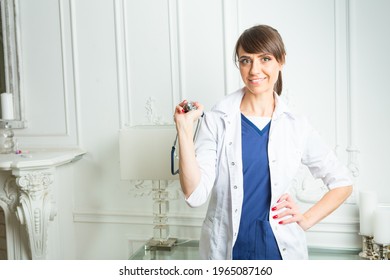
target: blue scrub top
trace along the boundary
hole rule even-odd
[[[268,141],[271,121],[261,130],[243,115],[241,115],[242,135],[242,154],[244,187],[244,196],[238,236],[233,249],[233,259],[256,260],[278,260],[282,259],[272,230],[268,221],[271,197],[271,188],[269,167],[268,154]]]

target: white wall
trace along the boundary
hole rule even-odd
[[[370,188],[380,193],[380,201],[390,203],[390,191],[386,184],[387,160],[390,156],[389,112],[389,86],[386,82],[387,66],[390,62],[390,37],[386,28],[390,23],[386,13],[390,8],[390,2],[383,0],[318,1],[190,0],[82,0],[18,0],[22,69],[21,74],[28,128],[16,132],[22,148],[79,146],[88,151],[87,155],[73,166],[60,169],[58,177],[59,201],[58,227],[63,228],[58,249],[60,258],[95,259],[126,259],[133,250],[152,235],[152,205],[148,181],[135,188],[134,183],[120,179],[118,135],[120,129],[135,125],[149,125],[172,124],[173,105],[183,99],[201,100],[208,109],[219,99],[240,85],[238,73],[232,61],[233,47],[239,32],[254,24],[265,23],[276,27],[284,38],[287,50],[287,61],[284,71],[285,95],[293,108],[307,114],[329,145],[335,148],[341,159],[355,171],[357,188]],[[359,246],[356,200],[355,195],[341,209],[308,234],[310,246],[350,248]],[[173,201],[170,211],[172,235],[184,238],[197,238],[205,208],[191,209],[185,205],[178,190],[177,182],[171,182]],[[303,207],[307,207],[321,193],[311,186],[319,184],[303,175],[296,183],[297,195]]]
[[[390,119],[389,115],[390,97],[390,85],[388,81],[390,58],[388,51],[390,44],[390,34],[388,29],[389,19],[387,14],[390,9],[390,3],[384,0],[368,1],[360,1],[353,2],[351,20],[353,24],[352,59],[353,64],[352,71],[352,88],[356,93],[355,103],[356,107],[357,146],[360,150],[359,163],[361,174],[359,182],[362,188],[375,189],[380,194],[379,200],[384,203],[390,203],[390,190],[386,175],[388,173],[390,150],[388,143],[390,143]]]

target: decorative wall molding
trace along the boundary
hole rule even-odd
[[[334,250],[351,250],[355,251],[361,249],[361,238],[357,233],[359,230],[359,220],[355,218],[349,220],[348,217],[342,217],[330,220],[325,220],[308,230],[306,234],[309,248],[323,249]]]
[[[57,110],[64,113],[52,121],[57,123],[56,129],[59,127],[64,129],[56,131],[51,131],[50,128],[44,130],[37,121],[33,122],[27,118],[33,116],[35,120],[41,118],[39,110],[32,110],[30,106],[29,115],[26,116],[28,124],[27,128],[16,132],[20,144],[25,147],[36,148],[60,146],[67,147],[75,147],[79,145],[78,120],[78,116],[76,108],[75,83],[74,66],[74,60],[73,53],[75,49],[72,35],[70,4],[71,0],[64,1],[58,0],[45,8],[47,9],[46,13],[53,15],[50,20],[56,20],[52,26],[58,28],[58,38],[52,38],[52,43],[59,45],[59,55],[58,59],[59,63],[54,71],[56,73],[61,73],[60,80],[53,94],[64,100],[64,104]],[[33,94],[30,88],[26,83],[26,76],[32,74],[28,72],[22,64],[21,88],[21,92],[29,91]],[[26,40],[21,42],[23,45],[27,45]],[[27,35],[21,33],[21,39]],[[25,9],[24,5],[18,4],[18,10],[21,5]],[[21,28],[21,32],[28,32]],[[40,101],[45,104],[46,100]],[[22,11],[17,10],[18,14]],[[23,26],[22,23],[18,24]]]
[[[353,12],[355,14],[355,1],[345,0],[345,4],[347,9],[347,30],[349,36],[346,38],[348,39],[347,44],[348,49],[347,56],[349,69],[348,74],[348,109],[347,107],[349,127],[348,134],[348,144],[347,151],[349,155],[348,160],[348,165],[354,177],[358,177],[359,175],[358,158],[359,150],[356,144],[357,140],[357,115],[356,94],[356,90],[355,86],[358,84],[353,80],[355,76],[355,68],[356,58],[354,57],[355,53],[354,44],[356,36],[356,31],[353,26],[357,26],[354,22]]]
[[[307,233],[309,248],[327,249],[344,250],[356,250],[360,245],[358,237],[356,233],[359,227],[359,223],[358,219],[350,219],[347,217],[338,217],[340,218],[329,220],[325,220],[312,228]],[[77,211],[74,214],[74,222],[86,224],[92,223],[107,224],[127,224],[136,227],[142,225],[153,227],[153,215],[150,213],[143,213],[131,214],[128,212],[111,212]],[[189,227],[200,231],[204,218],[204,214],[195,214],[169,213],[168,218],[168,225],[176,227]],[[149,239],[142,235],[135,233],[133,234],[129,233],[126,238],[128,245],[130,255]]]
[[[360,151],[356,145],[357,140],[356,125],[357,114],[355,100],[356,91],[352,80],[354,68],[353,61],[353,46],[354,34],[352,18],[353,10],[353,3],[349,0],[342,0],[340,1],[334,1],[335,9],[335,48],[336,52],[335,63],[335,75],[336,85],[335,89],[336,111],[336,145],[335,150],[337,155],[342,156],[346,151],[346,163],[352,175],[356,180],[359,175],[358,155]]]
[[[131,21],[126,13],[128,3],[124,0],[114,1],[115,34],[116,44],[118,86],[120,117],[120,128],[129,127],[136,125],[156,125],[173,124],[173,119],[166,120],[154,110],[155,97],[149,96],[145,104],[147,123],[135,123],[131,107],[133,104],[132,95],[131,88],[130,57],[129,50],[132,40],[128,35],[128,27]],[[170,52],[166,54],[169,58],[170,64],[170,68],[171,86],[172,90],[170,97],[172,100],[172,109],[183,97],[182,82],[181,75],[179,37],[180,37],[179,26],[179,18],[178,9],[179,1],[175,0],[166,0],[167,8],[166,12],[168,17],[168,21]]]
[[[167,125],[172,124],[172,118],[170,122],[167,122],[162,116],[157,113],[156,112],[155,107],[156,109],[156,100],[152,97],[150,96],[146,101],[145,108],[146,112],[146,116],[149,122],[144,125]]]
[[[12,93],[13,98],[14,120],[10,121],[6,121],[14,128],[24,128],[26,124],[25,121],[23,95],[20,89],[21,85],[21,79],[20,72],[22,63],[20,57],[21,52],[20,43],[20,27],[18,15],[18,1],[12,0],[2,0],[0,4],[1,8],[0,10],[1,14],[2,22],[1,26],[2,30],[3,59],[2,72],[5,76],[5,88],[6,92]],[[6,122],[0,119],[0,126],[4,127]]]
[[[128,126],[132,123],[130,108],[130,96],[129,92],[130,86],[130,82],[128,65],[129,65],[127,50],[129,42],[129,39],[126,35],[126,28],[129,22],[126,16],[125,10],[126,1],[122,0],[113,1],[114,5],[115,33],[116,54],[117,74],[118,88],[118,92],[120,123],[121,128]]]
[[[75,211],[73,215],[75,223],[94,223],[111,224],[113,223],[118,224],[141,225],[147,225],[153,227],[153,221],[154,215],[150,212],[145,212],[135,213],[131,214],[130,212],[112,212],[104,211],[100,212],[94,211]],[[204,220],[205,214],[192,214],[174,213],[170,212],[168,215],[168,223],[170,226],[185,227],[198,227],[200,228]]]
[[[117,59],[118,85],[119,90],[120,126],[122,128],[138,125],[150,125],[173,124],[173,119],[164,117],[154,112],[154,116],[159,119],[153,119],[147,107],[147,115],[148,123],[138,123],[132,115],[132,106],[141,104],[134,104],[135,100],[131,96],[138,93],[131,92],[131,77],[130,68],[131,64],[129,52],[132,40],[129,36],[128,26],[130,26],[130,20],[126,12],[128,4],[124,0],[114,1],[115,25],[115,32]],[[182,14],[183,4],[178,0],[166,0],[167,9],[162,11],[166,13],[168,18],[169,53],[166,54],[169,59],[171,92],[168,94],[171,100],[172,110],[182,99],[187,99],[185,88],[186,79],[184,69],[185,58],[184,60],[185,51],[182,40],[184,35]],[[222,11],[222,30],[220,30],[223,40],[221,45],[224,59],[223,61],[224,81],[224,94],[228,94],[240,86],[240,78],[237,69],[232,68],[233,56],[233,48],[238,35],[238,21],[237,0],[233,1],[220,0],[220,7]],[[149,108],[150,98],[155,101],[157,96],[150,96],[147,102]]]
[[[319,224],[310,229],[307,233],[308,244],[309,248],[343,250],[356,250],[360,245],[360,241],[359,237],[356,233],[359,227],[359,223],[358,219],[350,219],[347,217],[338,217],[340,218],[329,220],[325,220]],[[153,227],[153,215],[150,213],[145,213],[129,214],[129,212],[110,212],[76,211],[74,214],[74,222],[86,224],[90,223],[109,224],[127,224],[136,227],[142,225]],[[204,214],[188,214],[184,215],[180,213],[169,213],[168,218],[168,224],[177,228],[187,227],[194,228],[194,230],[200,231],[204,218]],[[148,238],[143,235],[128,233],[127,238],[128,246],[130,255],[140,248]],[[184,235],[180,238],[186,238]]]
[[[236,41],[239,35],[239,9],[238,0],[223,0],[221,1],[223,13],[223,33],[224,68],[224,72],[225,82],[224,86],[226,95],[238,89],[241,85],[241,78],[238,70],[231,66],[229,62],[233,62],[233,52]]]
[[[133,213],[125,212],[93,211],[75,211],[73,215],[75,223],[95,223],[118,224],[149,225],[153,227],[153,214],[148,212]],[[348,233],[355,234],[359,224],[359,219],[350,219],[347,217],[339,217],[331,220],[325,220],[319,224],[318,224],[309,230],[311,232],[334,233]],[[168,213],[169,225],[181,227],[201,227],[205,216],[203,213],[192,214],[174,213]]]
[[[334,17],[335,65],[335,115],[335,145],[334,150],[336,154],[346,164],[355,180],[359,175],[359,170],[357,160],[357,156],[359,151],[355,144],[356,140],[356,128],[354,123],[356,116],[355,104],[353,102],[353,93],[351,89],[351,74],[352,68],[350,56],[351,50],[350,40],[351,36],[350,28],[351,24],[350,19],[350,9],[349,0],[342,0],[340,1],[334,1]],[[309,172],[306,172],[301,169],[294,180],[294,189],[298,200],[307,203],[315,203],[328,190],[322,182],[313,180]],[[353,193],[345,203],[356,204],[356,199]]]
[[[183,75],[181,62],[182,62],[181,54],[180,41],[180,17],[179,10],[180,0],[168,0],[168,9],[169,29],[170,51],[171,82],[172,92],[171,99],[172,97],[172,108],[174,108],[180,101],[184,99],[183,92],[182,79]],[[173,120],[172,119],[170,123],[173,124]]]

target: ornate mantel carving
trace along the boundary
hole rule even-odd
[[[47,253],[48,229],[50,221],[53,221],[57,213],[54,200],[51,194],[57,166],[72,162],[80,158],[85,153],[80,150],[68,150],[64,151],[48,151],[32,153],[27,157],[23,157],[11,154],[5,155],[0,155],[0,170],[10,170],[11,173],[0,190],[0,199],[8,205],[9,213],[13,213],[22,226],[25,227],[28,238],[28,243],[32,259],[46,259]]]
[[[11,176],[6,179],[6,180],[2,189],[0,193],[0,200],[4,202],[8,205],[10,212],[14,213],[16,210],[17,205],[18,201],[18,194],[15,177]]]
[[[19,195],[19,204],[16,209],[16,215],[20,223],[26,227],[28,235],[32,259],[44,259],[46,255],[48,225],[49,221],[53,221],[56,214],[56,210],[54,204],[50,195],[51,191],[51,186],[53,182],[54,168],[41,171],[19,171],[16,175],[16,183],[18,187]]]

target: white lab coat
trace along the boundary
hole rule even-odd
[[[239,229],[243,199],[243,184],[241,134],[241,119],[240,106],[244,91],[240,89],[224,98],[211,111],[206,113],[202,122],[196,142],[196,157],[201,170],[201,181],[194,191],[185,201],[192,207],[196,207],[205,203],[211,193],[208,210],[202,227],[200,241],[200,256],[205,259],[232,259],[232,251]],[[272,118],[269,136],[268,151],[271,185],[271,208],[281,195],[289,191],[291,183],[301,164],[307,165],[314,178],[321,178],[329,189],[353,184],[348,170],[340,163],[332,151],[321,139],[305,118],[292,114],[279,96],[275,94],[276,106]],[[308,259],[308,254],[305,233],[297,223],[282,225],[270,217],[269,220],[283,259]],[[270,216],[276,215],[270,210]]]

